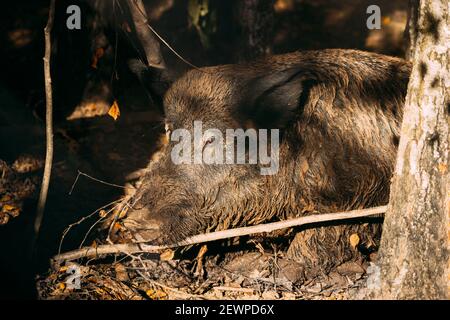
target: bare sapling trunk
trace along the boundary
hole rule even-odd
[[[390,201],[385,218],[384,227],[377,266],[368,283],[372,293],[372,297],[384,299],[447,299],[449,295],[449,209],[449,157],[450,63],[449,46],[450,42],[449,25],[450,2],[446,0],[423,0],[411,2],[418,4],[416,25],[410,27],[413,68],[407,93],[396,167],[391,188]]]

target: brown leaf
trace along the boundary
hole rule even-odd
[[[7,202],[11,200],[11,196],[9,195],[3,195],[0,200],[0,202]]]
[[[115,121],[119,118],[120,114],[120,110],[117,101],[114,101],[113,105],[110,108],[108,112],[108,116],[109,114]]]
[[[160,260],[163,261],[168,261],[173,259],[175,252],[173,250],[169,249],[166,250],[162,253],[160,255]]]
[[[122,264],[119,263],[115,265],[115,269],[116,275],[117,280],[124,282],[126,282],[130,280],[125,266]]]
[[[3,212],[8,214],[13,217],[17,217],[20,213],[20,209],[12,205],[6,204],[5,204],[2,209]]]
[[[360,241],[360,238],[358,234],[355,233],[351,235],[349,239],[351,246],[355,249],[358,245]]]
[[[161,300],[167,298],[167,294],[163,291],[151,289],[150,289],[146,291],[147,296],[151,299],[154,300]]]
[[[91,67],[95,69],[97,69],[97,65],[100,58],[103,57],[104,53],[104,49],[102,48],[97,48],[92,59]]]

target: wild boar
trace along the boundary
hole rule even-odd
[[[409,63],[399,58],[354,50],[328,49],[329,50],[297,52],[269,57],[245,64],[217,66],[191,70],[174,82],[165,94],[164,103],[167,144],[152,163],[133,199],[125,224],[137,238],[161,243],[177,242],[189,236],[210,231],[264,223],[306,215],[382,205],[388,202],[390,180],[395,160],[404,101],[411,67]],[[174,163],[171,153],[177,146],[177,140],[171,137],[180,128],[194,135],[194,123],[200,121],[204,129],[213,129],[224,134],[227,129],[279,129],[278,170],[273,174],[261,174],[261,164]],[[380,223],[355,223],[351,224],[333,224],[298,229],[290,244],[286,256],[302,265],[305,277],[327,271],[332,267],[360,255],[349,243],[350,234],[358,234],[361,245],[377,246],[381,228]],[[194,147],[207,152],[212,139],[193,139]]]

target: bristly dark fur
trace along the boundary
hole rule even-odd
[[[255,224],[318,212],[328,212],[386,204],[388,200],[390,179],[395,160],[404,100],[411,66],[402,59],[353,50],[330,49],[330,50],[298,52],[265,58],[248,64],[219,66],[190,71],[174,83],[166,94],[164,102],[168,129],[185,128],[192,131],[193,121],[202,120],[204,128],[281,128],[280,169],[277,175],[261,177],[258,165],[174,165],[170,158],[171,144],[166,145],[159,159],[154,162],[135,198],[137,204],[129,219],[135,230],[148,228],[149,221],[158,226],[160,242],[178,241],[188,236],[211,230]],[[304,264],[306,275],[312,275],[359,255],[349,244],[349,235],[358,233],[362,243],[375,246],[380,235],[380,224],[355,224],[312,228],[298,232],[288,251],[289,256]]]

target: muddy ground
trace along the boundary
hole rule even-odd
[[[97,182],[83,175],[74,183],[79,172],[131,190],[157,148],[162,127],[158,111],[143,104],[121,106],[122,116],[116,121],[107,115],[107,102],[86,100],[69,112],[70,116],[55,123],[55,151],[49,197],[43,225],[37,247],[31,250],[33,222],[44,158],[45,128],[40,114],[43,105],[42,84],[43,29],[47,13],[47,1],[26,1],[9,7],[1,13],[0,84],[0,270],[1,277],[0,298],[81,299],[215,299],[219,298],[348,299],[363,285],[369,261],[352,261],[327,274],[299,285],[288,275],[278,273],[283,262],[283,246],[263,239],[243,239],[236,244],[220,243],[209,245],[205,255],[198,257],[200,246],[176,254],[172,260],[155,256],[117,256],[94,260],[76,261],[82,274],[80,291],[67,288],[67,266],[50,267],[49,258],[58,252],[78,248],[81,244],[93,246],[106,242],[106,232],[97,229],[107,213],[95,211],[108,204],[106,211],[114,208],[114,202],[124,196],[125,189]],[[338,47],[355,48],[402,56],[402,39],[406,16],[405,1],[359,1],[286,0],[278,1],[275,28],[275,52]],[[186,9],[180,2],[161,0],[148,9],[156,27],[167,40],[189,60],[199,66],[230,62],[232,42],[208,49],[202,48],[198,36],[187,22]],[[383,29],[370,31],[365,27],[365,10],[369,4],[379,4],[382,10]],[[181,72],[187,67],[171,55],[167,61]],[[120,224],[115,227],[120,233]]]

